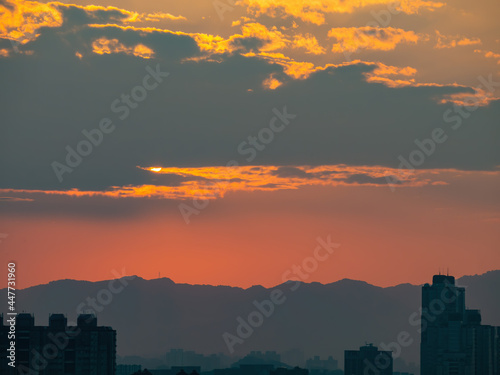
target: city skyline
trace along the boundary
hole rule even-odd
[[[421,375],[432,375],[445,373],[460,375],[497,375],[500,371],[500,326],[482,325],[480,309],[466,309],[465,288],[456,285],[453,275],[433,275],[432,284],[428,283],[421,287],[421,315],[419,319],[421,339],[420,365]],[[20,364],[25,370],[34,366],[36,371],[61,371],[78,374],[92,371],[104,375],[113,375],[116,370],[116,331],[109,327],[99,327],[95,311],[78,315],[77,324],[69,324],[66,316],[60,313],[50,314],[48,327],[36,326],[34,315],[24,312],[13,318],[9,315],[6,323],[2,317],[0,348],[4,350],[10,346],[6,333],[11,325],[10,320],[16,319],[17,351],[11,348],[10,359],[18,356]],[[338,362],[331,355],[323,361],[317,354],[307,359],[303,347],[284,352],[251,350],[236,356],[228,345],[229,353],[203,355],[191,350],[171,349],[164,354],[164,364],[158,368],[170,368],[165,374],[175,375],[184,370],[199,374],[213,371],[213,375],[276,375],[272,371],[280,371],[289,375],[294,371],[303,375],[335,375],[338,368]],[[400,358],[401,352],[414,343],[410,333],[405,330],[399,332],[396,340],[388,344],[381,343],[382,350],[371,343],[366,343],[357,350],[344,349],[344,375],[364,375],[371,372],[387,375],[393,375],[393,361]],[[94,341],[91,331],[103,336]],[[250,314],[247,326],[259,327],[251,323]],[[261,316],[269,316],[261,309]],[[403,363],[397,362],[396,366],[401,367]],[[82,354],[84,351],[96,355]]]

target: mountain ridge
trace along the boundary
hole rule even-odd
[[[267,289],[272,289],[284,285],[285,283],[280,284],[270,287],[266,287],[260,284],[255,284],[246,288],[245,287],[220,284],[202,284],[178,283],[167,277],[154,278],[150,279],[146,279],[136,275],[128,275],[123,278],[133,278],[148,281],[166,280],[176,285],[204,286],[223,287],[234,288],[246,290],[256,287],[261,287]],[[327,286],[343,282],[357,282],[384,289],[408,285],[409,286],[422,286],[426,283],[420,284],[403,283],[387,286],[381,286],[369,283],[369,282],[362,280],[348,278],[344,278],[331,282],[325,283],[317,282],[317,281],[306,283],[308,282],[299,281],[300,283],[307,284],[319,284],[323,286]],[[38,284],[17,290],[24,290],[53,284],[63,282],[71,282],[75,281],[78,282],[95,283],[108,282],[117,279],[109,279],[93,281],[88,280],[74,279],[67,278],[65,279],[61,279],[49,281],[48,283]],[[481,274],[465,275],[460,277],[456,277],[456,281],[479,276],[485,276],[489,274],[500,274],[500,269],[498,270],[490,270]],[[3,290],[7,288],[0,289]]]
[[[344,279],[326,284],[316,283],[283,283],[270,288],[256,285],[248,288],[225,286],[178,284],[166,277],[150,280],[128,277],[94,282],[68,279],[55,281],[19,290],[16,297],[18,310],[34,313],[37,325],[47,325],[49,313],[65,313],[69,322],[75,322],[78,313],[93,309],[98,317],[98,324],[111,326],[118,331],[118,355],[162,356],[171,348],[184,348],[206,354],[219,352],[242,356],[253,350],[271,350],[284,351],[296,348],[304,350],[306,357],[332,355],[342,363],[344,349],[356,349],[367,341],[379,346],[395,341],[401,331],[408,331],[414,343],[402,351],[401,360],[418,363],[420,335],[416,326],[409,323],[409,316],[420,310],[421,286],[405,283],[383,288],[358,280]],[[466,287],[466,307],[481,309],[484,324],[500,325],[500,302],[497,294],[500,284],[500,269],[479,275],[457,278],[457,285]],[[224,333],[236,335],[240,317],[246,322],[250,313],[258,310],[255,304],[270,300],[273,290],[281,290],[283,303],[274,305],[273,313],[240,344],[234,346],[234,353],[230,353],[223,337]],[[1,289],[0,298],[6,298],[6,289]],[[297,284],[299,289],[292,290]]]

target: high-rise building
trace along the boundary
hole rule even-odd
[[[386,375],[393,375],[393,363],[392,352],[388,351],[379,351],[377,347],[370,344],[360,347],[360,350],[344,350],[344,375],[365,375],[369,374]]]
[[[421,345],[421,375],[500,375],[499,352],[499,327],[481,325],[481,315],[479,310],[466,309],[465,302],[465,289],[456,285],[454,276],[434,275],[432,285],[425,284],[422,289]]]
[[[21,313],[16,316],[16,369],[9,367],[5,373],[10,375],[21,373],[43,375],[115,375],[116,363],[116,331],[109,327],[97,327],[97,318],[90,314],[83,314],[78,317],[76,326],[68,326],[66,317],[61,314],[50,314],[48,326],[36,326],[34,316],[26,313]],[[4,347],[8,342],[7,336],[3,334],[0,340],[0,347]],[[6,327],[2,319],[2,331],[6,331]]]

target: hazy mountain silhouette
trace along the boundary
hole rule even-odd
[[[419,344],[420,336],[416,327],[409,324],[409,316],[420,308],[421,286],[406,284],[385,288],[374,286],[364,282],[346,279],[326,285],[318,283],[301,284],[297,291],[290,291],[291,284],[285,284],[275,287],[281,289],[286,297],[286,302],[275,307],[274,313],[241,344],[236,344],[234,355],[242,356],[253,350],[272,350],[283,351],[294,348],[302,348],[306,355],[332,355],[343,365],[343,349],[356,349],[367,341],[376,344],[394,342],[401,330],[408,331],[415,342],[401,352],[401,359],[418,363]],[[127,285],[122,292],[113,295],[112,301],[97,313],[99,325],[110,325],[117,330],[118,355],[160,356],[172,348],[184,348],[208,354],[218,352],[229,353],[222,337],[224,331],[236,335],[237,316],[247,320],[248,313],[257,310],[252,301],[268,299],[272,290],[259,286],[244,289],[236,287],[178,284],[167,278],[148,280],[137,278],[127,281]],[[35,313],[36,324],[47,325],[49,313],[66,313],[69,321],[76,321],[76,307],[89,298],[95,298],[100,294],[102,300],[106,301],[106,292],[99,292],[108,289],[108,281],[97,282],[62,280],[17,291],[17,310]],[[468,276],[458,279],[457,284],[467,287],[466,302],[468,307],[482,309],[483,324],[500,325],[500,300],[497,293],[500,288],[500,271],[492,271],[482,275]],[[6,301],[6,292],[4,288],[0,293],[0,298]]]

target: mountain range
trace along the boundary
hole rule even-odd
[[[256,286],[245,289],[239,287],[179,284],[167,278],[147,280],[132,275],[115,280],[94,282],[71,280],[61,280],[16,291],[17,310],[34,313],[36,325],[47,325],[50,313],[65,313],[69,322],[75,322],[77,313],[95,311],[100,325],[112,326],[117,332],[117,351],[120,356],[162,357],[171,348],[184,348],[206,354],[219,353],[241,357],[253,350],[274,350],[281,352],[293,349],[303,349],[307,358],[313,355],[334,356],[342,366],[344,349],[356,349],[368,342],[381,346],[396,342],[399,334],[405,330],[412,339],[412,344],[401,348],[400,358],[406,362],[418,363],[420,335],[415,320],[420,308],[421,286],[406,284],[389,287],[379,287],[360,281],[345,279],[330,284],[291,282],[271,288]],[[457,279],[457,285],[466,287],[466,307],[481,309],[483,324],[500,325],[500,269],[480,275],[466,276]],[[6,289],[1,289],[0,298],[6,300]]]

